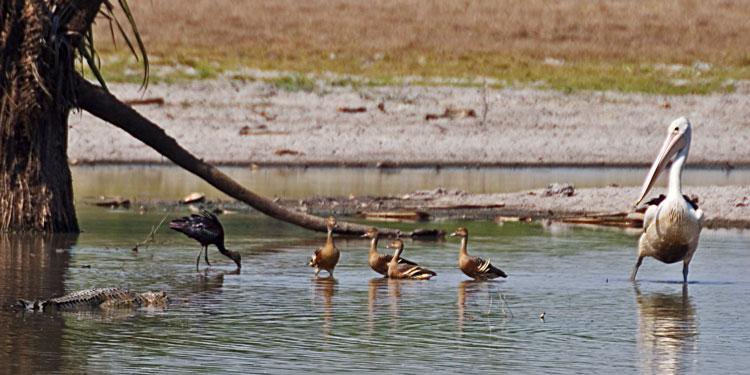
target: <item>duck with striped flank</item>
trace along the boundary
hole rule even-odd
[[[388,268],[387,277],[394,279],[406,279],[427,280],[437,275],[434,271],[428,269],[417,265],[403,263],[399,263],[401,253],[403,252],[404,246],[403,241],[399,239],[395,239],[388,244],[387,248],[394,249],[394,254],[393,256],[388,264]]]
[[[388,265],[394,256],[387,254],[380,254],[377,249],[379,237],[379,232],[377,228],[371,226],[362,237],[365,238],[370,238],[371,242],[368,257],[368,263],[374,271],[386,277],[388,273]],[[399,258],[398,263],[405,264],[416,266],[416,263],[404,258]]]
[[[494,279],[499,277],[506,278],[507,274],[498,268],[491,264],[490,260],[485,260],[481,258],[469,255],[467,249],[469,233],[465,227],[460,227],[449,236],[460,237],[461,239],[461,244],[459,254],[459,267],[464,274],[474,279],[483,280]]]

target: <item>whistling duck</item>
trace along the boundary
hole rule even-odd
[[[189,237],[194,239],[200,243],[202,247],[196,259],[196,270],[198,267],[201,253],[204,253],[206,263],[210,266],[208,258],[207,247],[212,244],[218,248],[219,252],[233,260],[237,264],[237,269],[241,269],[241,255],[237,252],[226,249],[224,245],[224,231],[222,225],[218,219],[213,213],[203,210],[200,216],[195,214],[172,220],[168,228],[181,232]]]
[[[456,236],[461,237],[461,245],[459,255],[459,267],[463,273],[472,278],[480,280],[494,279],[500,277],[507,277],[506,273],[491,264],[489,260],[485,260],[481,258],[468,255],[467,249],[468,237],[468,231],[465,227],[460,227],[449,236]]]
[[[362,237],[365,238],[370,238],[371,241],[368,258],[368,262],[371,268],[376,272],[387,277],[388,269],[388,264],[394,256],[387,254],[382,254],[378,253],[377,248],[379,237],[379,233],[377,228],[371,226]],[[399,258],[399,263],[417,266],[416,263],[403,258]]]
[[[399,263],[400,256],[403,251],[403,241],[399,239],[395,239],[388,244],[387,248],[396,249],[393,256],[388,264],[388,268],[387,277],[394,279],[407,279],[428,280],[432,277],[437,275],[435,272],[421,266],[402,263]]]
[[[671,123],[667,130],[667,136],[645,180],[635,207],[641,202],[652,188],[657,178],[671,160],[672,163],[669,175],[668,192],[663,200],[652,200],[644,215],[643,232],[639,240],[637,261],[629,278],[634,281],[644,257],[650,256],[668,264],[683,261],[683,283],[687,282],[690,262],[697,248],[705,214],[695,203],[684,196],[681,190],[681,174],[690,149],[692,132],[691,125],[687,118],[681,117]]]
[[[336,220],[333,216],[326,218],[327,234],[327,239],[325,245],[314,252],[309,261],[308,265],[315,268],[315,276],[319,276],[320,269],[324,269],[328,272],[330,277],[333,277],[333,272],[338,262],[340,255],[339,250],[335,247],[333,237],[333,230],[337,227]]]

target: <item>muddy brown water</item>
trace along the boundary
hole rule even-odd
[[[448,230],[464,224],[471,231],[470,252],[487,257],[511,276],[505,281],[472,283],[456,268],[458,241],[406,242],[405,255],[439,273],[430,281],[381,280],[366,264],[367,242],[351,238],[336,241],[343,254],[334,280],[316,280],[305,263],[311,251],[325,240],[322,236],[251,213],[221,216],[228,234],[227,245],[243,254],[243,272],[234,275],[232,263],[210,248],[211,268],[194,269],[198,245],[178,233],[160,229],[154,243],[134,253],[131,249],[165,213],[102,209],[79,204],[79,218],[84,232],[77,236],[0,235],[0,365],[11,373],[205,372],[228,373],[336,373],[350,371],[369,373],[461,372],[588,373],[743,373],[750,364],[742,354],[750,351],[750,322],[745,316],[744,302],[750,300],[750,234],[739,231],[705,231],[691,269],[689,286],[681,286],[681,265],[665,265],[647,258],[634,285],[626,279],[635,258],[636,234],[622,231],[507,223],[443,221],[426,224]],[[167,309],[42,313],[25,313],[9,307],[16,298],[47,297],[84,288],[108,286],[126,287],[134,290],[163,289],[173,298]],[[182,195],[174,181],[163,181],[166,190],[150,190],[161,196]],[[409,229],[414,224],[387,224]]]

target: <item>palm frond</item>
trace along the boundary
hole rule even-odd
[[[148,86],[149,71],[149,67],[148,56],[145,47],[133,16],[128,4],[126,0],[118,0],[118,4],[119,3],[128,20],[130,26],[132,30],[141,54],[143,61],[144,73],[141,88],[144,89]]]
[[[114,43],[115,37],[113,22],[128,48],[137,61],[142,61],[143,67],[143,79],[141,85],[142,90],[147,89],[150,72],[149,63],[147,52],[134,18],[128,4],[127,0],[118,0],[118,4],[122,12],[125,16],[132,35],[136,39],[134,45],[129,34],[120,22],[115,12],[115,8],[110,1],[104,0],[104,10],[99,12],[109,23],[110,33]],[[93,28],[90,27],[85,34],[84,41],[78,49],[79,54],[105,91],[107,88],[106,83],[101,72],[101,63],[100,58],[94,46],[93,32]]]

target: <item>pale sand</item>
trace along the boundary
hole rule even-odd
[[[689,116],[694,126],[694,136],[688,164],[725,167],[750,165],[750,125],[750,95],[742,84],[737,93],[702,96],[664,96],[612,93],[564,93],[526,89],[490,90],[487,96],[488,110],[485,125],[481,124],[483,108],[481,90],[469,88],[425,87],[385,87],[356,89],[336,87],[320,87],[313,92],[286,92],[264,83],[217,80],[151,85],[143,97],[165,97],[165,106],[138,106],[137,110],[161,126],[185,148],[209,162],[218,164],[375,165],[588,165],[621,166],[650,164],[663,141],[668,123],[678,116]],[[488,212],[493,215],[507,213],[522,215],[550,211],[560,214],[627,210],[637,195],[636,188],[579,189],[574,197],[543,197],[526,193],[444,197],[456,204],[503,203],[505,208]],[[75,113],[70,119],[69,156],[75,162],[168,162],[155,152],[123,132],[88,115]],[[750,187],[691,187],[686,193],[699,195],[710,225],[716,227],[750,227]],[[449,106],[473,108],[478,118],[425,120],[425,114],[442,112]],[[115,85],[111,89],[122,99],[139,98],[138,85]],[[337,108],[365,106],[367,112],[353,114],[337,112]],[[294,150],[298,155],[276,155],[279,150]],[[252,135],[238,135],[245,125]],[[385,106],[385,113],[376,108],[382,101]],[[466,217],[480,217],[483,213],[477,212]]]
[[[378,87],[374,88],[320,87],[312,92],[278,90],[268,83],[222,79],[173,84],[152,84],[145,93],[139,93],[137,84],[112,84],[111,89],[119,98],[164,97],[165,106],[136,106],[137,110],[161,126],[185,148],[207,161],[218,164],[375,165],[579,165],[629,166],[650,164],[663,141],[668,124],[679,116],[688,116],[695,127],[689,165],[720,166],[750,166],[750,95],[744,83],[736,93],[701,96],[665,96],[601,92],[568,94],[530,89],[488,90],[486,123],[482,126],[483,98],[480,89],[444,87]],[[69,156],[73,162],[165,162],[161,156],[125,133],[86,114],[74,113],[70,117]],[[425,115],[442,113],[449,106],[474,109],[478,118],[425,120]],[[361,107],[368,109],[363,113],[340,113],[338,107]],[[244,126],[252,135],[238,135]],[[380,102],[384,103],[386,113],[376,108]],[[280,150],[289,150],[300,154],[283,154]]]

